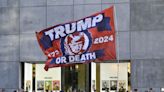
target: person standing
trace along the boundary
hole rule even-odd
[[[152,87],[151,89],[150,87],[149,92],[154,92]]]

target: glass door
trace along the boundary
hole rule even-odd
[[[86,73],[86,65],[84,64],[80,64],[71,66],[67,67],[64,67],[64,92],[81,92],[86,91],[86,76],[87,78]]]

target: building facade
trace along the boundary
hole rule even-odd
[[[164,67],[163,69],[164,61],[164,47],[163,49],[164,38],[163,33],[164,35],[164,1],[162,0],[0,0],[0,63],[0,88],[2,88],[7,92],[13,92],[14,90],[22,88],[22,69],[22,63],[36,63],[45,62],[46,58],[39,46],[35,36],[35,32],[39,31],[48,27],[58,24],[80,19],[100,11],[113,5],[115,8],[115,23],[117,39],[117,61],[131,61],[131,89],[137,89],[142,92],[152,87],[155,92],[159,92],[164,86]],[[92,85],[87,85],[86,90],[90,90],[92,88],[88,88]],[[99,63],[96,67],[100,67]],[[85,66],[89,69],[89,65]],[[96,74],[97,77],[101,74]],[[96,70],[97,72],[101,70]],[[96,85],[97,88],[100,87]],[[89,80],[89,78],[86,79]]]

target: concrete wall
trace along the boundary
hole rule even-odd
[[[164,35],[163,37],[164,31],[164,1],[162,0],[131,0],[130,3],[130,46],[132,65],[132,88],[138,88],[140,92],[145,92],[143,91],[150,89],[148,88],[153,88],[156,92],[160,92],[160,88],[164,86],[164,76],[163,78],[164,72],[164,67],[163,69],[164,63],[164,47],[163,49],[164,41]]]
[[[160,87],[164,87],[164,71],[163,67],[164,63],[164,51],[163,47],[164,39],[163,33],[164,34],[164,0],[0,0],[0,63],[0,88],[6,88],[6,90],[10,92],[15,89],[19,88],[19,66],[21,61],[32,61],[30,62],[44,61],[47,59],[43,54],[36,40],[35,32],[51,26],[56,24],[63,23],[82,18],[94,13],[98,12],[113,5],[116,7],[115,16],[115,22],[118,39],[117,44],[120,43],[116,50],[119,50],[119,56],[117,52],[117,56],[122,60],[132,60],[132,88],[139,88],[139,92],[143,92],[151,87],[157,91],[155,92],[159,92]]]
[[[35,33],[37,31],[39,31],[47,27],[49,27],[56,24],[63,23],[82,18],[90,15],[91,14],[98,12],[113,5],[116,7],[116,14],[115,19],[117,24],[116,26],[116,30],[119,36],[119,43],[120,41],[119,49],[120,53],[119,55],[121,59],[130,59],[130,34],[129,30],[130,20],[130,9],[129,0],[0,0],[0,56],[0,88],[5,88],[6,92],[11,92],[16,89],[20,88],[19,82],[20,78],[19,76],[20,68],[20,62],[30,61],[31,62],[45,61],[47,59],[46,58],[42,52],[36,40]]]
[[[5,88],[5,92],[12,92],[16,89],[19,88],[19,62],[18,62],[20,57],[19,56],[19,10],[18,5],[19,5],[17,0],[0,0],[0,89],[3,88]]]

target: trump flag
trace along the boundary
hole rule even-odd
[[[52,67],[67,66],[74,64],[81,63],[87,63],[93,61],[97,61],[101,62],[107,60],[112,60],[116,59],[115,38],[114,18],[113,15],[113,6],[109,8],[104,10],[100,12],[76,21],[56,25],[43,30],[39,32],[36,32],[36,36],[39,44],[44,53],[48,58],[47,62],[46,60],[45,70],[47,70]]]

